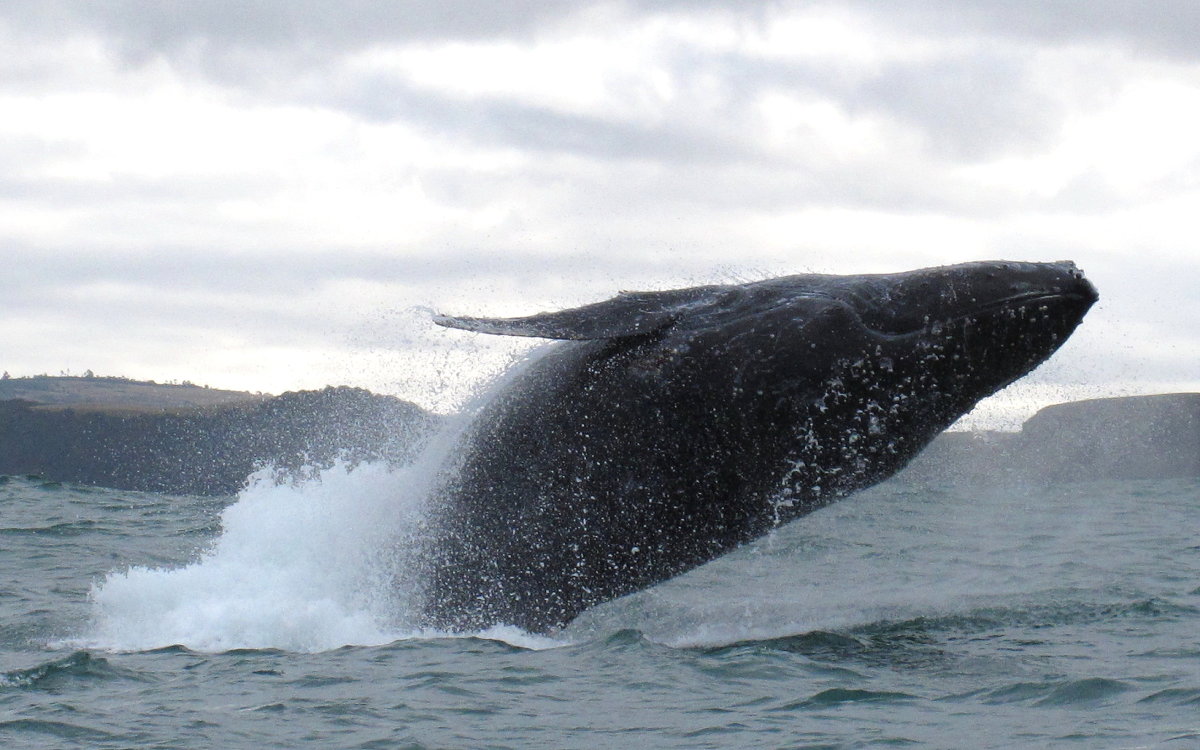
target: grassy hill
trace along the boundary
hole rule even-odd
[[[17,399],[33,402],[47,408],[69,408],[88,411],[116,411],[137,412],[171,411],[262,402],[271,396],[239,391],[216,389],[190,384],[160,384],[117,377],[43,376],[0,379],[0,401]]]
[[[410,463],[439,420],[416,405],[397,398],[343,386],[269,396],[184,385],[162,385],[111,378],[41,377],[0,380],[0,475],[36,474],[52,480],[124,489],[200,495],[235,494],[253,471],[262,466],[273,467],[280,478],[303,476],[314,468],[326,468],[339,459],[349,462],[382,461],[395,465]]]

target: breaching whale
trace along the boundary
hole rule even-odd
[[[584,307],[521,318],[434,317],[439,325],[486,333],[556,339],[526,363],[473,419],[454,466],[446,469],[430,509],[428,538],[423,546],[421,610],[425,625],[452,631],[474,631],[502,623],[541,633],[561,628],[590,606],[648,587],[722,555],[778,526],[894,474],[946,427],[984,398],[1033,369],[1065,342],[1098,295],[1074,263],[979,262],[883,275],[796,275],[743,284],[631,293]]]

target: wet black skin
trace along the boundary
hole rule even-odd
[[[934,268],[889,275],[796,275],[747,284],[630,294],[581,308],[518,319],[436,318],[441,325],[491,333],[564,339],[546,347],[479,413],[468,433],[457,463],[435,495],[425,559],[424,624],[453,631],[473,631],[504,622],[536,633],[556,630],[593,605],[639,590],[703,564],[795,518],[896,473],[935,436],[979,401],[1035,368],[1066,340],[1098,296],[1073,263],[989,262]]]

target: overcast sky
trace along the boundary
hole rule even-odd
[[[0,17],[0,368],[15,375],[84,371],[270,392],[337,384],[361,385],[443,407],[526,343],[438,329],[426,321],[429,308],[452,313],[514,315],[596,301],[622,289],[651,289],[806,272],[883,272],[980,259],[1076,260],[1100,288],[1102,299],[1071,342],[1003,407],[1082,397],[1200,388],[1200,43],[1200,2],[1115,0],[712,2],[355,2],[6,0]]]

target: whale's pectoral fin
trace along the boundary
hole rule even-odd
[[[442,326],[489,334],[571,340],[586,340],[627,337],[651,334],[670,325],[689,307],[711,296],[717,287],[701,287],[690,289],[655,292],[624,292],[612,299],[576,308],[517,318],[489,318],[435,315],[432,321]]]

